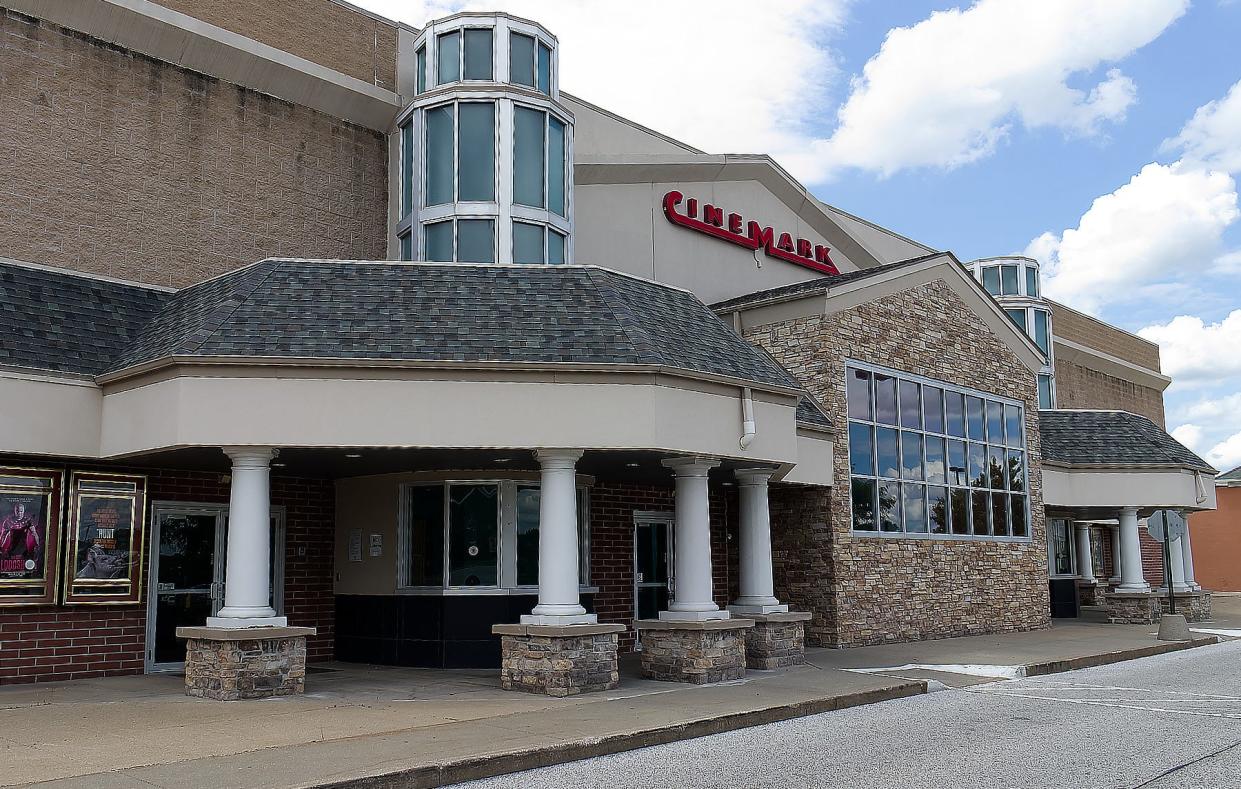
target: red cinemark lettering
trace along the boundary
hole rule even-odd
[[[725,213],[723,208],[709,204],[702,205],[702,219],[698,217],[698,200],[694,198],[685,199],[681,192],[673,190],[666,193],[663,199],[663,208],[666,218],[673,223],[752,250],[763,249],[766,255],[827,274],[838,274],[839,270],[831,260],[829,246],[813,244],[808,239],[795,239],[788,233],[782,233],[777,237],[773,229],[752,220],[747,222],[743,216],[734,212],[727,214],[727,227],[725,227]],[[677,211],[683,200],[686,212]],[[741,233],[744,225],[747,233]]]

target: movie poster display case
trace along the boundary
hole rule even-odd
[[[61,470],[0,466],[0,607],[54,604],[59,578],[64,476]]]
[[[74,472],[70,475],[65,579],[63,603],[68,604],[130,604],[140,602],[144,546],[146,534],[145,515],[146,477],[96,472]]]

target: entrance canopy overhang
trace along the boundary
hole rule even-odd
[[[22,368],[0,372],[0,452],[139,461],[180,449],[258,446],[290,449],[526,452],[550,448],[708,457],[778,468],[777,479],[820,485],[832,484],[832,425],[787,371],[736,333],[690,293],[606,270],[580,266],[535,267],[338,261],[268,260],[175,293],[141,291],[141,307],[118,307],[109,314],[107,354],[83,358],[92,345],[90,330],[51,317],[80,314],[85,304],[134,298],[125,285],[39,269],[19,270],[34,290],[54,293],[64,304],[48,304],[47,338],[22,350]]]
[[[1137,509],[1141,515],[1162,508],[1190,511],[1214,509],[1216,504],[1212,467],[1146,417],[1121,411],[1060,409],[1039,411],[1043,460],[1043,496],[1045,507],[1085,520],[1114,517],[1119,509]]]

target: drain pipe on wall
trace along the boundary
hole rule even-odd
[[[743,415],[742,428],[743,432],[739,442],[740,448],[744,450],[748,448],[752,442],[756,434],[756,425],[754,417],[754,410],[752,392],[749,387],[742,388],[742,417]]]

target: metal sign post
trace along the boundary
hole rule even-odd
[[[1176,609],[1172,574],[1170,545],[1171,541],[1182,537],[1186,531],[1186,523],[1183,515],[1173,510],[1158,510],[1148,520],[1147,530],[1152,538],[1162,543],[1163,550],[1164,572],[1165,585],[1167,590],[1170,614],[1176,614]]]

